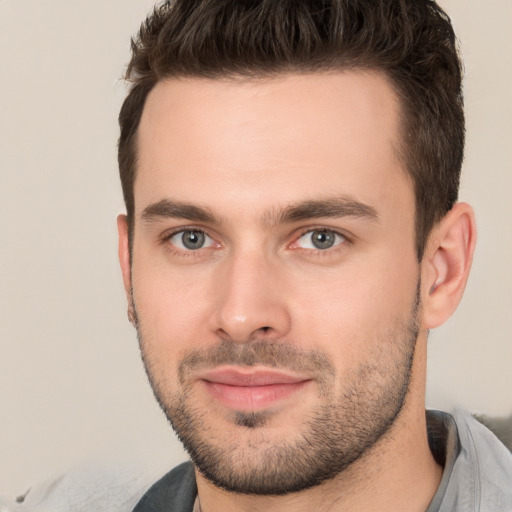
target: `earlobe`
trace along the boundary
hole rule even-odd
[[[136,324],[136,319],[133,304],[131,274],[131,260],[129,234],[127,215],[121,214],[117,216],[118,239],[118,254],[126,296],[128,304],[128,310],[127,312],[129,321],[134,325]]]
[[[438,326],[445,322],[455,311],[462,297],[470,271],[476,240],[476,229],[473,209],[467,203],[457,203],[434,228],[429,239],[422,264],[422,280],[424,293],[422,299],[424,328],[430,329]]]

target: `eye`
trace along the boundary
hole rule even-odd
[[[182,250],[189,251],[193,251],[214,246],[215,244],[214,240],[204,232],[199,230],[184,230],[175,233],[168,238],[169,242],[176,247]]]
[[[345,238],[340,234],[334,231],[327,229],[320,229],[309,231],[301,236],[296,243],[297,246],[304,249],[323,250],[329,249],[338,245],[345,241]]]

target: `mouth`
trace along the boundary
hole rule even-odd
[[[212,398],[228,408],[238,411],[261,411],[286,400],[312,382],[310,378],[295,375],[273,369],[257,368],[223,367],[202,373],[198,379]]]

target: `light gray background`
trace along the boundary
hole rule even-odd
[[[67,1],[63,0],[0,0],[0,61],[1,83],[0,110],[0,344],[0,493],[11,494],[24,491],[26,486],[80,461],[123,458],[144,459],[157,467],[171,466],[185,457],[151,395],[139,359],[135,335],[127,321],[116,249],[115,217],[123,208],[116,164],[117,114],[126,90],[119,80],[129,55],[129,39],[152,4],[150,0]],[[430,337],[428,406],[448,409],[457,404],[476,411],[499,415],[512,412],[512,342],[510,332],[512,312],[512,99],[512,0],[442,0],[442,4],[453,19],[465,59],[468,133],[461,198],[473,204],[478,217],[479,245],[466,296],[456,316]]]

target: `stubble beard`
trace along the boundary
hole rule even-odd
[[[373,345],[373,352],[366,362],[350,372],[339,377],[330,358],[322,352],[298,350],[292,343],[261,340],[251,341],[244,344],[223,340],[219,345],[203,350],[190,351],[180,362],[178,371],[180,386],[170,385],[164,371],[158,373],[158,362],[151,357],[151,350],[144,339],[142,327],[137,327],[142,356],[147,375],[158,403],[201,474],[216,486],[235,493],[258,495],[284,495],[316,486],[339,475],[376,446],[396,421],[404,405],[409,391],[415,347],[419,332],[418,321],[420,303],[419,292],[408,318],[397,319],[387,331],[381,334]],[[311,372],[318,386],[318,403],[305,419],[299,432],[289,432],[285,439],[277,439],[268,433],[274,418],[266,412],[235,412],[231,419],[232,427],[219,442],[214,418],[209,417],[208,411],[194,403],[194,391],[187,377],[191,371],[204,367],[214,367],[221,364],[252,366],[259,365]],[[341,390],[336,397],[335,387],[337,379],[342,379]]]

